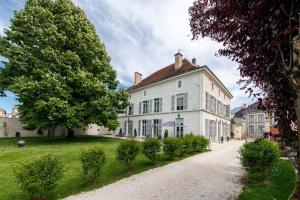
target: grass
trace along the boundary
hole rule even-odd
[[[240,195],[238,199],[241,200],[287,200],[292,192],[295,186],[296,182],[296,176],[293,168],[290,162],[285,160],[280,160],[277,169],[269,172],[268,176],[268,180],[264,183],[260,182],[258,174],[253,173],[248,175],[247,179],[248,179],[247,184],[243,187],[243,191]]]
[[[0,200],[6,200],[11,199],[18,200],[30,198],[19,187],[15,179],[13,172],[13,167],[25,161],[32,160],[46,154],[50,153],[58,157],[64,164],[66,168],[66,171],[63,178],[59,181],[55,190],[48,193],[47,195],[49,199],[59,199],[83,191],[87,191],[95,188],[99,188],[103,186],[134,174],[156,167],[164,165],[171,162],[160,156],[155,165],[152,165],[150,161],[142,154],[140,153],[133,165],[132,169],[128,171],[126,166],[115,159],[115,149],[122,140],[102,137],[82,137],[72,140],[67,140],[63,138],[24,138],[27,142],[26,148],[18,148],[16,145],[17,139],[0,139]],[[101,175],[94,188],[91,185],[81,174],[81,165],[79,158],[81,151],[99,144],[104,148],[108,160],[103,169]],[[185,157],[178,157],[171,161],[179,160]]]

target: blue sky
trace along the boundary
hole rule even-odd
[[[144,78],[156,70],[174,62],[174,54],[180,49],[182,54],[190,60],[195,57],[199,65],[208,65],[212,70],[232,93],[234,97],[232,101],[232,107],[239,106],[244,103],[250,104],[251,100],[245,92],[239,90],[240,86],[236,83],[240,77],[237,68],[237,64],[223,57],[214,56],[222,45],[205,38],[195,41],[191,41],[191,35],[189,25],[189,18],[187,10],[192,4],[194,0],[167,0],[163,1],[159,0],[144,1],[136,0],[72,0],[75,4],[85,11],[89,19],[95,27],[98,34],[101,39],[105,44],[108,53],[112,59],[112,65],[117,70],[118,78],[121,84],[128,86],[132,84],[135,70],[142,73]],[[21,9],[24,5],[24,0],[0,0],[0,6],[1,10],[0,17],[0,34],[3,34],[3,29],[9,26],[9,20],[12,16],[14,10]],[[0,97],[0,106],[10,112],[13,105],[17,103],[13,94],[9,92],[7,97]]]

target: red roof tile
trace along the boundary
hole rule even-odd
[[[128,88],[128,91],[131,91],[160,81],[188,72],[201,68],[200,66],[195,65],[185,58],[182,61],[182,65],[179,69],[175,70],[175,63],[174,63],[163,68],[153,73],[141,81],[139,84],[135,85],[132,86]]]

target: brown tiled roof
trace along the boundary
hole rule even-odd
[[[182,61],[182,65],[179,69],[175,70],[175,63],[174,63],[163,68],[153,73],[144,79],[138,84],[136,86],[134,85],[128,88],[128,91],[130,91],[158,82],[175,76],[201,68],[200,66],[195,65],[185,58]]]

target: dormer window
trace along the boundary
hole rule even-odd
[[[181,88],[182,86],[182,81],[180,79],[178,82],[178,88]]]

